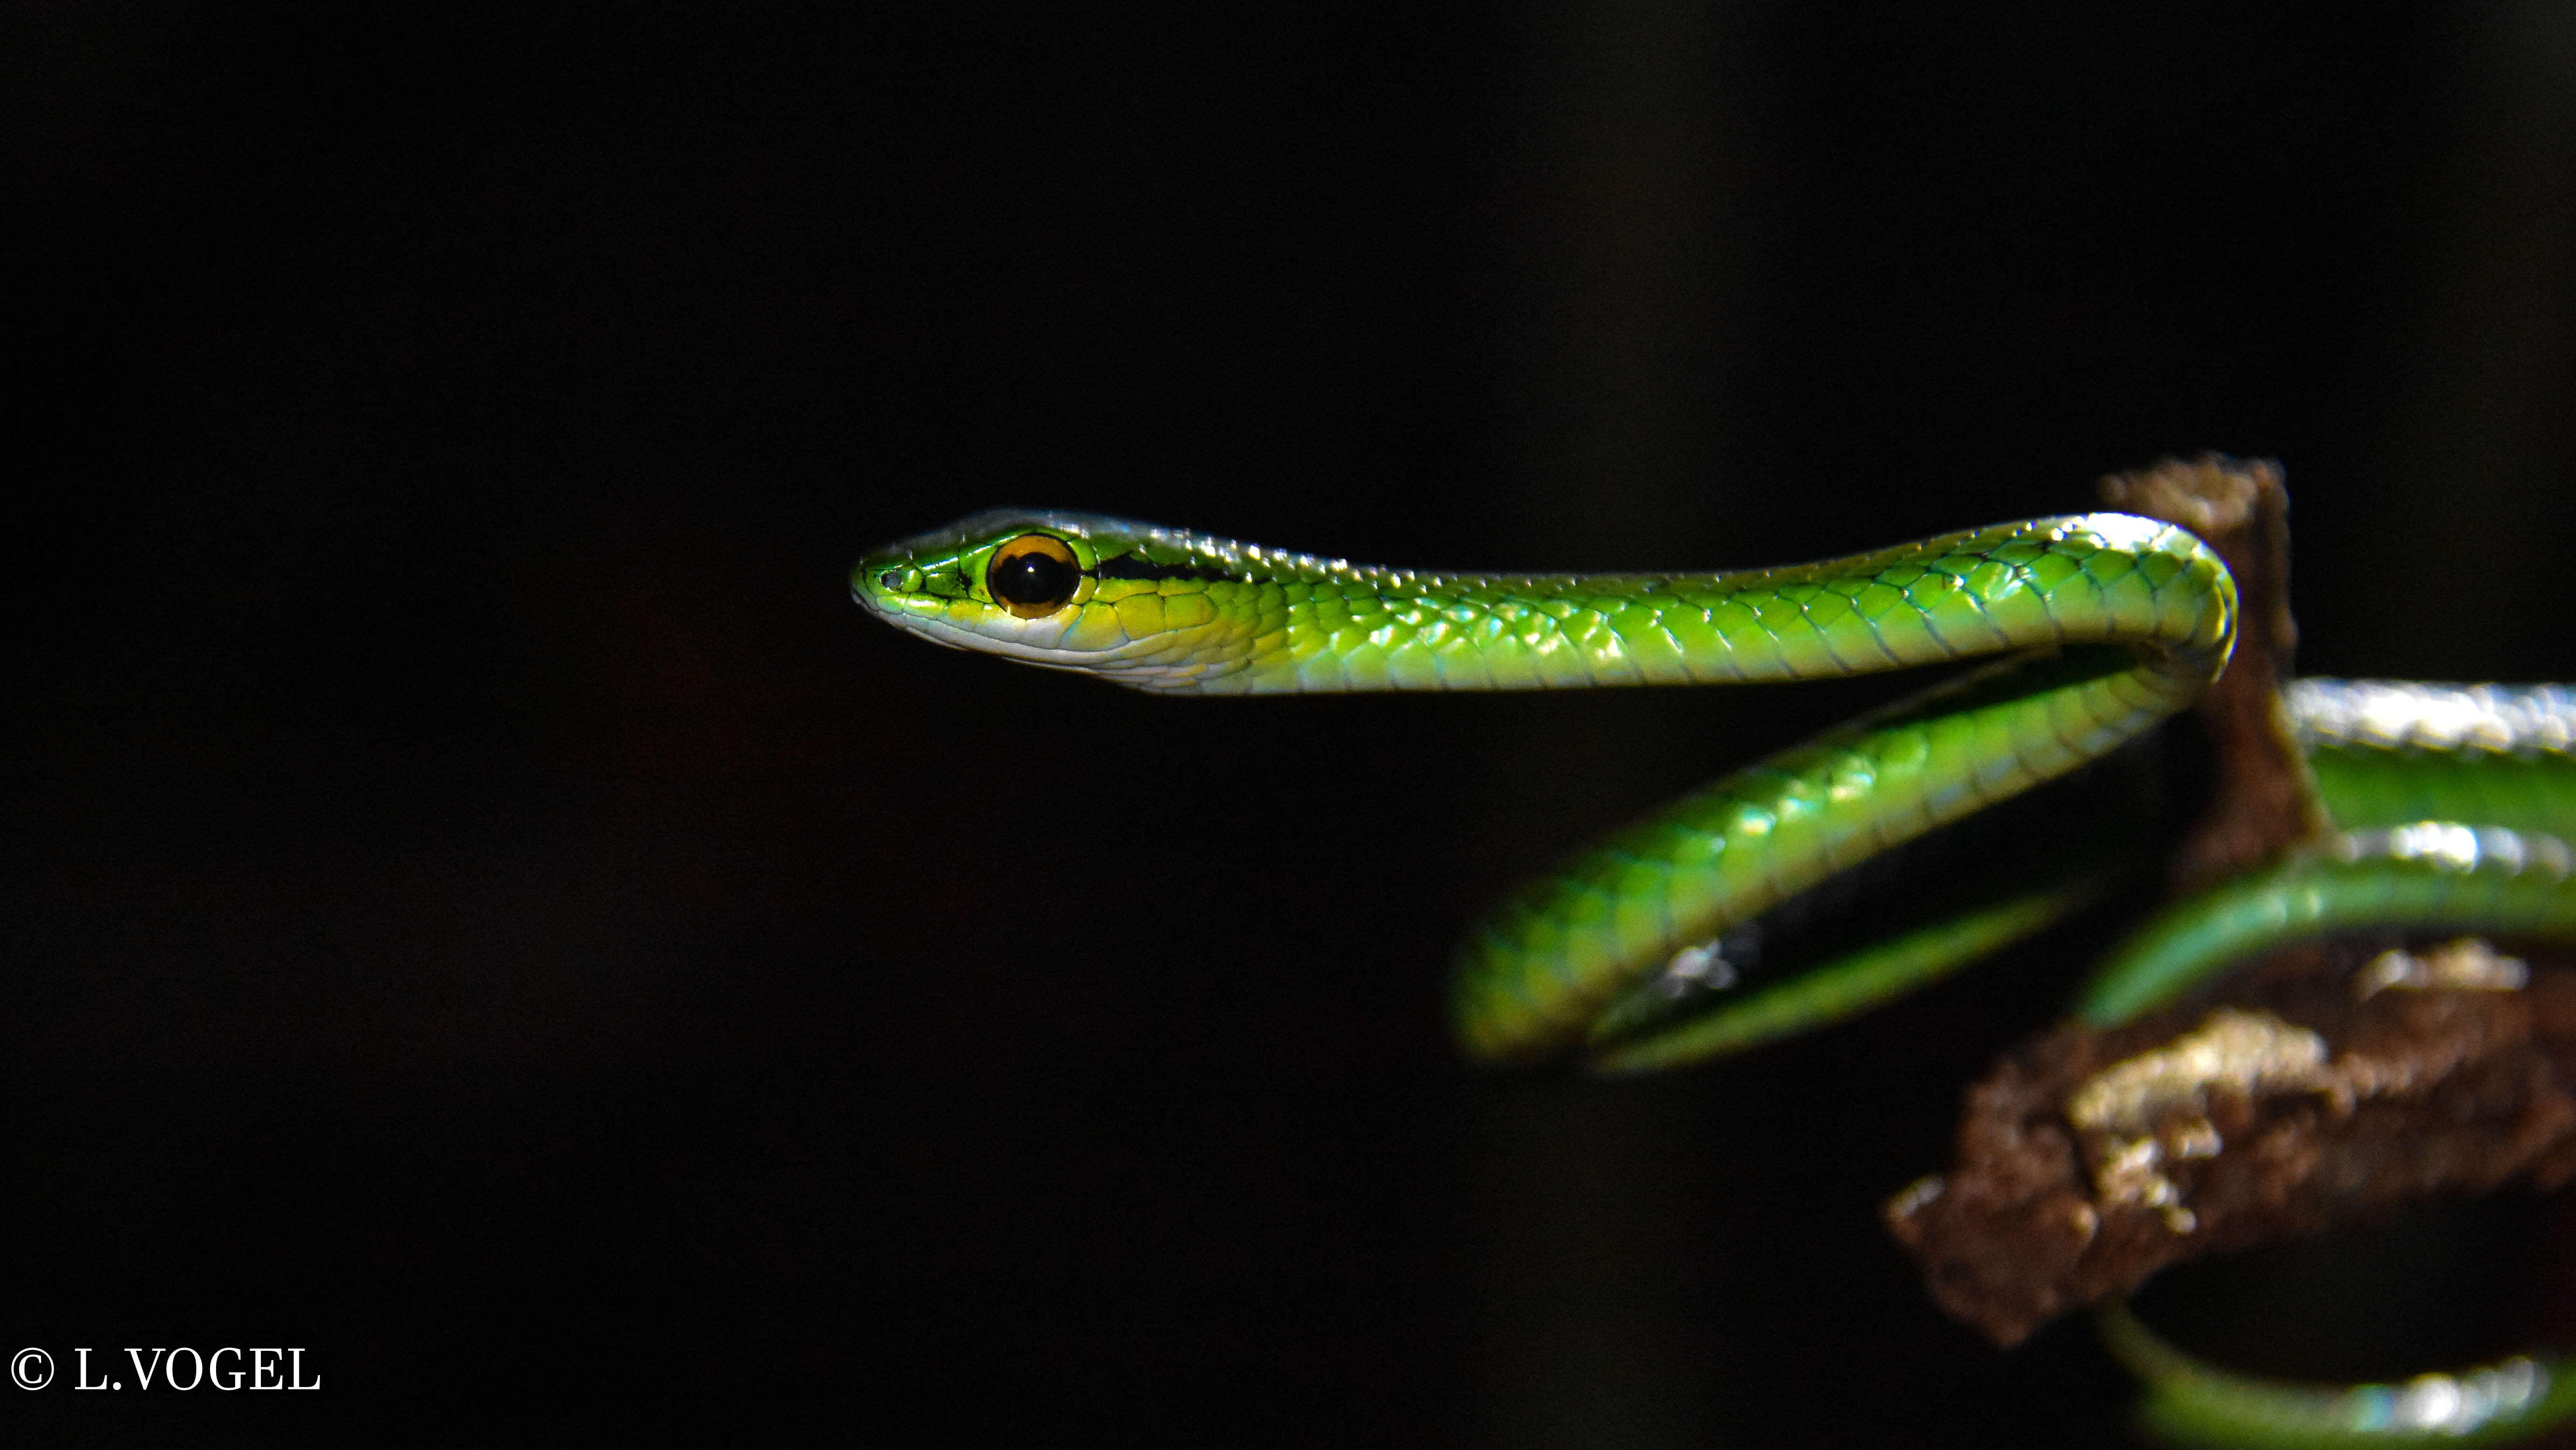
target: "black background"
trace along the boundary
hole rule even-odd
[[[703,1416],[720,1438],[1532,1445],[2119,1443],[2123,1384],[2074,1325],[2001,1356],[1936,1315],[1873,1218],[1880,1198],[1942,1162],[1960,1084],[2049,1010],[2095,938],[2061,937],[1866,1021],[1666,1083],[1469,1073],[1442,1035],[1447,943],[1511,879],[1665,795],[1885,695],[1869,683],[1748,694],[1174,703],[932,649],[865,620],[843,582],[861,549],[1002,502],[1114,512],[1327,553],[1429,566],[1665,567],[1773,564],[2087,503],[2097,474],[2204,447],[2285,459],[2296,496],[2304,667],[2322,673],[2574,679],[2576,33],[2552,5],[2165,10],[1551,4],[1523,8],[953,8],[901,23],[852,7],[724,13],[127,4],[23,9],[3,44],[11,590],[4,1026],[7,1346],[304,1345],[320,1395],[0,1393],[7,1432],[559,1442]],[[2199,1344],[2287,1373],[2383,1373],[2500,1348],[2566,1317],[2559,1211],[2513,1198],[2159,1288]]]

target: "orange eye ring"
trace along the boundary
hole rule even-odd
[[[991,597],[1011,614],[1023,618],[1039,618],[1060,610],[1070,602],[1082,579],[1081,564],[1064,541],[1046,533],[1029,533],[1010,540],[994,550],[986,571],[986,584]]]

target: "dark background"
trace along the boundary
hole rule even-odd
[[[2557,5],[1931,9],[1550,1],[1520,8],[1347,6],[1155,16],[1070,7],[579,12],[139,4],[22,6],[0,39],[9,564],[8,872],[0,995],[6,1346],[304,1345],[320,1395],[0,1393],[6,1434],[562,1442],[704,1416],[724,1439],[810,1426],[849,1440],[1566,1445],[2119,1443],[2124,1386],[2076,1325],[2002,1356],[1936,1315],[1873,1217],[1881,1198],[1943,1161],[1959,1086],[2051,1008],[2097,937],[2059,938],[1859,1024],[1663,1083],[1469,1073],[1448,1051],[1439,998],[1448,943],[1508,881],[1669,793],[1885,695],[1884,682],[1746,693],[1172,703],[926,647],[852,609],[843,574],[861,549],[1002,502],[1108,511],[1340,555],[1428,566],[1671,567],[1777,563],[2088,503],[2097,474],[2204,447],[2285,459],[2296,497],[2306,669],[2425,677],[2575,678],[2576,29]],[[2288,1373],[2388,1373],[2502,1349],[2567,1318],[2561,1214],[2515,1197],[2158,1288],[2196,1344]]]

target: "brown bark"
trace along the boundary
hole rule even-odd
[[[1901,1193],[1885,1210],[1892,1231],[1923,1263],[1931,1292],[1947,1311],[2009,1346],[2055,1315],[2134,1288],[2166,1264],[2320,1229],[2429,1194],[2486,1192],[2518,1179],[2551,1188],[2576,1175],[2576,969],[2544,968],[2524,990],[2390,989],[2360,1001],[2349,983],[2312,974],[2228,1006],[2162,1014],[2107,1033],[2069,1024],[2016,1052],[1969,1094],[1954,1171]],[[2141,1064],[2230,1033],[2275,1053],[2271,1071],[2219,1070],[2146,1102],[2126,1119],[2098,1109]]]

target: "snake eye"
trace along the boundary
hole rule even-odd
[[[1012,539],[995,550],[987,569],[986,581],[992,597],[1016,616],[1034,619],[1054,612],[1070,601],[1082,578],[1079,562],[1064,542],[1048,534],[1030,533]]]

